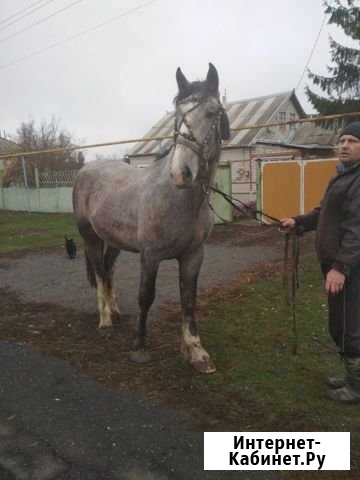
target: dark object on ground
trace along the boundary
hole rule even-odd
[[[71,238],[69,239],[66,235],[65,238],[65,246],[67,254],[70,259],[74,259],[76,256],[77,248],[74,240]]]

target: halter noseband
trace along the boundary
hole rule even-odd
[[[196,101],[195,105],[189,110],[187,112],[183,113],[180,122],[178,122],[177,114],[175,114],[174,144],[181,144],[189,148],[198,156],[201,163],[201,167],[205,167],[206,171],[208,171],[208,164],[211,156],[205,154],[205,150],[215,129],[220,144],[221,142],[219,128],[221,118],[225,111],[219,101],[219,108],[217,113],[214,117],[214,120],[209,128],[208,132],[202,142],[197,139],[186,117],[191,112],[200,106],[205,100],[200,100],[194,96],[190,96],[177,103],[177,106],[181,104],[187,103],[190,101]],[[181,132],[180,129],[183,123],[189,132]]]

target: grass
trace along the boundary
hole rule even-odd
[[[273,275],[248,286],[234,289],[226,295],[223,301],[210,301],[206,306],[206,316],[204,341],[213,354],[219,372],[212,377],[196,377],[196,381],[205,389],[211,386],[213,390],[222,392],[226,400],[226,408],[233,412],[233,425],[248,431],[351,431],[352,470],[360,471],[360,426],[359,405],[340,405],[328,399],[324,379],[331,373],[343,373],[343,366],[328,335],[327,318],[327,302],[323,289],[323,282],[315,256],[311,254],[302,259],[300,277],[301,287],[297,294],[297,302],[298,354],[292,354],[295,341],[292,326],[292,313],[285,301],[280,275]],[[338,472],[333,478],[349,478]],[[293,473],[291,478],[299,478]]]
[[[55,214],[0,211],[0,254],[5,254],[22,250],[59,247],[64,245],[64,235],[68,235],[76,240],[80,238],[75,223],[74,218],[72,214]]]

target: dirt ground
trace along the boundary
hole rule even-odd
[[[219,417],[207,411],[206,398],[194,397],[192,389],[193,371],[183,363],[179,352],[180,332],[180,308],[178,303],[177,262],[163,262],[159,272],[157,284],[157,297],[150,315],[148,343],[153,362],[140,367],[129,362],[128,356],[137,309],[137,288],[139,277],[138,256],[122,253],[117,263],[115,278],[122,315],[116,319],[112,333],[100,334],[97,328],[98,318],[94,290],[87,285],[83,255],[81,251],[75,261],[67,259],[63,250],[52,250],[41,252],[30,252],[0,257],[0,317],[1,340],[12,340],[30,345],[52,356],[63,358],[80,371],[87,374],[111,388],[143,393],[150,400],[194,413],[195,422],[199,429],[210,429],[221,428],[221,422],[227,421],[219,407]],[[198,307],[200,320],[200,333],[202,328],[201,318],[207,298],[218,295],[220,299],[234,283],[249,282],[280,268],[284,242],[282,234],[274,227],[261,226],[252,222],[240,224],[217,226],[206,246],[206,254],[200,278]]]

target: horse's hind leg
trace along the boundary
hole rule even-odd
[[[120,252],[120,250],[107,246],[104,257],[104,281],[105,295],[107,298],[110,305],[111,314],[116,314],[120,315],[120,311],[118,307],[114,290],[113,285],[113,281],[114,265],[117,258]]]
[[[108,255],[106,263],[105,261],[106,257],[105,246],[103,240],[99,238],[88,222],[79,222],[79,231],[84,240],[85,253],[89,283],[97,289],[97,300],[100,318],[99,324],[99,328],[112,327],[111,313],[112,295],[112,272],[114,263],[117,255],[112,253]]]
[[[111,309],[109,293],[109,288],[107,284],[107,277],[104,265],[104,242],[98,238],[98,241],[86,242],[85,240],[85,253],[87,261],[88,275],[91,284],[96,287],[98,308],[100,317],[99,328],[112,327],[111,313]]]
[[[197,287],[197,282],[199,273],[203,258],[203,246],[194,252],[185,255],[179,259],[180,275],[180,292],[183,316],[182,323],[182,335],[181,350],[186,360],[197,370],[202,373],[214,373],[216,369],[209,355],[203,347],[200,340],[195,314]]]
[[[130,359],[138,363],[143,363],[149,361],[150,357],[146,350],[146,324],[148,312],[155,298],[155,284],[159,265],[159,261],[151,258],[142,253],[141,256],[141,276],[139,294],[139,302],[140,312],[137,321],[136,332]]]

